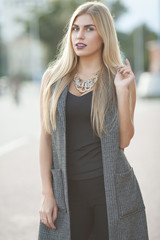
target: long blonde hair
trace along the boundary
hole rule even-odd
[[[42,78],[43,98],[42,102],[44,126],[47,132],[51,134],[51,129],[50,122],[53,129],[56,130],[56,109],[58,100],[62,92],[72,79],[71,77],[75,70],[77,66],[78,62],[78,57],[75,53],[72,47],[71,38],[71,32],[74,21],[77,16],[85,14],[89,14],[92,18],[96,26],[97,30],[103,41],[102,58],[105,70],[107,74],[105,78],[103,77],[99,77],[96,87],[93,91],[92,99],[91,114],[91,120],[93,129],[98,136],[101,137],[103,131],[107,133],[106,128],[104,125],[105,116],[110,108],[114,108],[116,95],[115,92],[114,79],[116,72],[116,65],[121,65],[122,63],[119,45],[115,28],[113,19],[109,10],[104,4],[96,1],[92,2],[87,2],[81,5],[76,9],[71,18],[67,27],[67,31],[59,46],[59,53],[54,61],[50,63]],[[55,89],[52,95],[52,84],[57,82]]]

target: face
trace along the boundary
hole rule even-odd
[[[76,18],[72,26],[72,30],[71,35],[72,45],[75,52],[77,56],[84,56],[97,55],[97,53],[101,54],[101,51],[103,43],[102,39],[98,33],[95,25],[93,21],[91,16],[88,14],[83,14],[85,15],[81,15]]]

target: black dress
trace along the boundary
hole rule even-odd
[[[67,164],[68,178],[74,180],[87,179],[97,177],[103,175],[102,158],[101,151],[101,142],[99,137],[94,133],[91,125],[90,116],[92,96],[92,91],[88,92],[88,93],[81,96],[77,96],[73,94],[68,91],[66,103],[66,144]]]

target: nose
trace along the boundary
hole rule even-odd
[[[82,29],[78,31],[77,35],[77,39],[84,39],[85,37],[84,30]]]

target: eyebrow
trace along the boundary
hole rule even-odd
[[[84,25],[84,27],[94,26],[95,28],[95,25],[93,24],[86,24],[88,25]],[[80,25],[74,24],[72,25],[74,26],[78,26]]]

